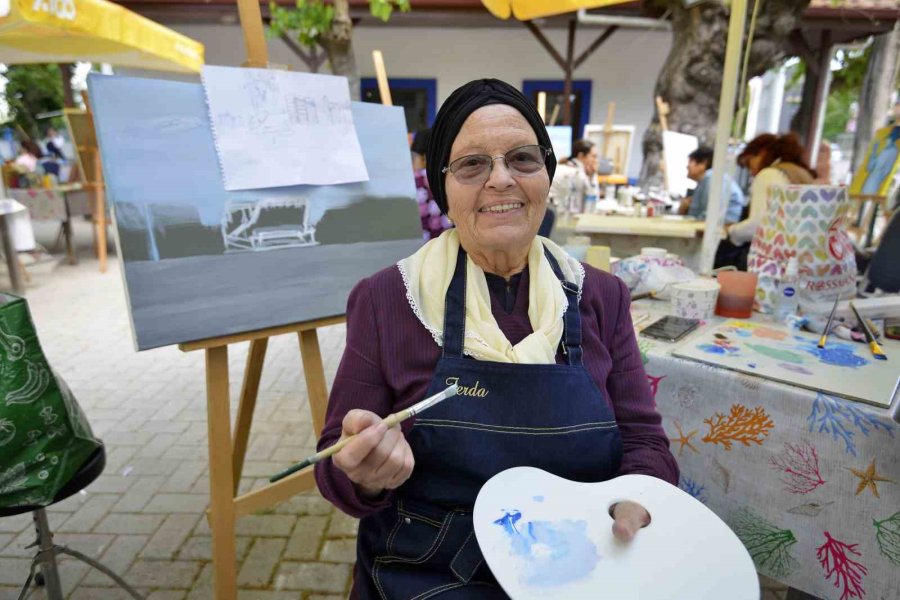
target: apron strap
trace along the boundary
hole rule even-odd
[[[460,245],[457,257],[456,267],[445,297],[445,309],[443,335],[443,357],[463,358],[463,353],[465,330],[465,310],[467,254]]]
[[[566,280],[556,259],[545,246],[544,253],[555,274],[560,281],[567,298],[568,304],[564,319],[564,330],[561,345],[562,352],[567,358],[569,365],[580,366],[582,362],[582,334],[580,313],[578,303],[578,287],[573,283]]]

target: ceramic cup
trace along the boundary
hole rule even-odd
[[[676,316],[695,319],[708,320],[713,316],[720,288],[720,284],[714,280],[708,279],[696,279],[669,286],[673,311]]]

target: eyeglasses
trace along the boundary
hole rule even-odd
[[[495,161],[502,158],[506,167],[513,176],[528,177],[536,174],[545,168],[545,160],[553,151],[539,145],[526,145],[511,150],[502,155],[494,157],[485,154],[469,155],[458,158],[442,169],[442,173],[450,172],[459,183],[465,185],[483,185],[489,178]]]

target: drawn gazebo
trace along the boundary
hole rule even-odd
[[[243,251],[257,251],[281,248],[310,246],[319,244],[315,238],[315,226],[309,223],[308,199],[304,197],[285,197],[281,198],[267,198],[259,200],[232,200],[226,203],[222,219],[221,229],[226,252]],[[296,219],[276,224],[259,224],[266,212],[273,209],[297,209],[289,212],[281,211],[280,215],[289,214],[296,215]]]

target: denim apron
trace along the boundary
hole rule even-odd
[[[398,489],[392,506],[362,520],[359,527],[355,592],[363,600],[423,600],[436,597],[446,600],[506,598],[484,561],[473,530],[472,512],[478,492],[486,481],[501,471],[518,466],[533,466],[574,481],[593,482],[608,480],[616,474],[621,460],[622,442],[613,411],[582,364],[582,333],[576,286],[563,278],[557,262],[545,248],[545,254],[565,291],[568,302],[561,348],[567,364],[523,364],[488,362],[464,357],[466,253],[460,248],[453,278],[446,294],[443,352],[427,392],[430,396],[457,382],[461,394],[434,406],[417,418],[407,438],[416,461],[412,477]]]

